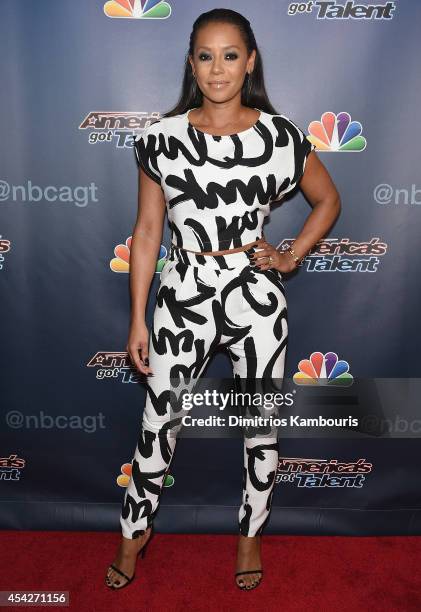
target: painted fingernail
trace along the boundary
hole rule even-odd
[[[148,366],[149,366],[149,359],[146,357],[144,361],[145,365]]]

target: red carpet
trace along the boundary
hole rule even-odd
[[[68,590],[70,594],[70,608],[51,608],[65,610],[105,612],[148,611],[234,611],[249,612],[279,610],[283,612],[356,612],[368,610],[372,612],[419,612],[421,608],[421,539],[416,537],[262,536],[263,582],[254,591],[244,592],[235,587],[233,576],[235,566],[236,536],[212,535],[172,535],[156,533],[144,559],[139,559],[134,582],[122,591],[111,591],[103,583],[107,564],[112,561],[119,539],[119,532],[82,532],[2,531],[0,535],[0,590]]]

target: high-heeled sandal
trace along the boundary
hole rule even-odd
[[[240,585],[238,583],[236,579],[235,581],[237,586],[242,590],[251,590],[255,588],[261,583],[263,575],[263,570],[261,569],[257,569],[255,570],[241,571],[236,573],[235,576],[236,577],[240,575],[247,574],[260,573],[261,575],[256,584],[254,584],[247,586],[246,584]]]
[[[108,568],[107,573],[105,579],[105,583],[108,588],[115,590],[119,589],[124,588],[130,584],[134,580],[135,576],[135,571],[132,576],[133,577],[129,577],[123,572],[113,564],[110,564]],[[110,578],[108,576],[108,571],[110,568],[112,569],[124,578],[127,581],[121,586],[116,586],[116,582],[111,582]],[[146,549],[148,545],[154,534],[153,526],[152,524],[151,531],[149,537],[147,541],[137,553],[137,557],[144,558],[146,553]],[[110,584],[106,581],[110,579]]]

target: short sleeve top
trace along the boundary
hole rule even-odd
[[[170,117],[163,117],[154,122],[135,138],[134,143],[137,161],[147,175],[160,185],[164,193],[173,242],[177,246],[190,250],[203,252],[229,249],[240,247],[261,238],[264,219],[270,212],[270,205],[295,188],[303,174],[308,156],[315,146],[292,120],[282,114],[273,115],[260,110],[260,116],[253,126],[235,134],[216,136],[199,130],[190,123],[188,115],[190,111]]]

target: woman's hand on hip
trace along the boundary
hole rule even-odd
[[[260,270],[265,270],[273,268],[281,272],[289,272],[295,269],[297,265],[289,253],[285,252],[281,252],[265,240],[263,239],[258,241],[257,250],[254,254],[251,255],[251,259]],[[269,261],[269,257],[272,257],[272,262]]]

